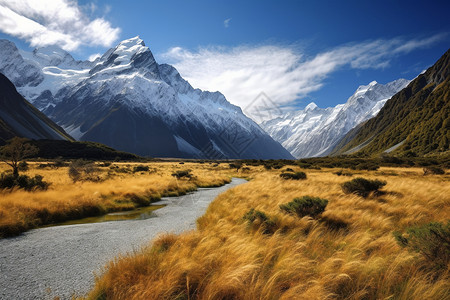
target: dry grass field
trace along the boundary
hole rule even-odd
[[[0,237],[15,235],[32,228],[47,224],[103,214],[114,211],[129,210],[139,206],[144,206],[164,196],[174,196],[184,194],[199,187],[220,186],[230,181],[231,172],[228,165],[198,164],[188,163],[184,164],[164,162],[142,164],[130,163],[115,163],[107,167],[97,164],[95,175],[96,181],[87,181],[81,180],[74,183],[68,174],[68,167],[53,168],[49,167],[39,168],[40,163],[31,163],[28,171],[21,173],[32,177],[37,174],[43,176],[43,180],[51,183],[47,191],[38,190],[30,192],[18,189],[0,191]],[[174,172],[189,169],[194,176],[190,179],[178,179],[170,175]],[[145,164],[150,170],[139,172],[133,172],[134,167]],[[5,164],[0,164],[0,173],[11,169]]]
[[[437,267],[426,256],[399,246],[392,232],[403,232],[406,228],[435,221],[446,224],[450,217],[450,177],[446,175],[423,176],[422,168],[382,168],[377,171],[353,171],[353,177],[335,175],[336,169],[306,170],[307,180],[283,180],[279,175],[281,170],[266,171],[261,167],[251,167],[249,182],[229,190],[214,200],[203,217],[197,220],[197,230],[178,235],[166,234],[156,239],[151,245],[132,255],[115,259],[105,269],[86,299],[405,299],[450,299],[449,265]],[[302,196],[312,196],[327,199],[328,203],[322,215],[312,218],[308,216],[302,217],[281,211],[280,206]],[[353,194],[343,194],[340,184],[358,176],[387,181],[381,193],[364,198]],[[263,213],[250,221],[243,218],[251,209]],[[132,187],[124,186],[118,190],[137,189],[140,183],[133,181]],[[94,193],[95,189],[87,185],[82,188],[89,191],[85,195]]]

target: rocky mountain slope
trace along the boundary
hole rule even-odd
[[[7,77],[0,73],[0,145],[5,144],[7,140],[15,136],[25,137],[31,139],[43,139],[66,140],[72,140],[72,138],[60,127],[48,118],[41,112],[34,107],[18,93],[15,87]]]
[[[0,71],[11,77],[19,92],[28,99],[77,140],[101,142],[116,149],[143,155],[160,157],[227,158],[288,159],[293,157],[279,143],[275,141],[254,122],[243,114],[240,108],[229,103],[220,92],[213,93],[195,89],[171,66],[157,63],[150,50],[138,36],[131,39],[123,41],[94,61],[77,61],[68,53],[56,47],[47,47],[28,52],[18,50],[14,44],[5,40],[0,40]]]
[[[324,108],[320,108],[314,103],[310,103],[305,109],[291,112],[271,120],[263,122],[261,125],[276,141],[278,141],[297,158],[324,156],[328,155],[340,140],[353,128],[359,124],[375,116],[383,106],[388,99],[406,86],[410,82],[405,79],[400,79],[386,84],[380,84],[374,81],[365,86],[360,86],[353,95],[349,98],[345,104],[340,104],[335,107]]]
[[[400,155],[413,156],[449,152],[450,127],[450,49],[431,67],[412,81],[407,87],[392,97],[380,111],[376,117],[369,120],[353,132],[351,137],[346,137],[333,150],[332,154],[340,154],[377,155],[384,153],[394,153]]]

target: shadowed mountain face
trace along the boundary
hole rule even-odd
[[[221,93],[203,91],[193,88],[171,65],[157,64],[149,48],[137,37],[123,41],[93,62],[85,61],[75,61],[67,52],[54,47],[37,49],[31,53],[23,52],[11,46],[11,42],[0,41],[0,72],[5,65],[4,71],[16,74],[23,71],[23,65],[35,66],[29,78],[34,80],[32,84],[19,86],[18,90],[77,140],[100,142],[117,149],[141,155],[159,157],[218,158],[291,159],[290,153],[268,135],[254,122],[243,114],[240,108],[229,103]],[[14,54],[17,64],[5,62],[9,58],[1,53],[6,51]]]
[[[351,154],[372,155],[391,152],[397,154],[411,156],[445,152],[449,150],[450,130],[450,50],[448,50],[437,62],[424,73],[420,75],[405,88],[388,100],[377,116],[369,120],[363,125],[351,132],[351,136],[345,137],[333,151],[333,154]]]
[[[4,144],[9,139],[15,136],[25,137],[31,139],[46,139],[67,140],[71,140],[71,138],[66,132],[33,106],[19,94],[13,84],[7,77],[0,73],[0,144]]]

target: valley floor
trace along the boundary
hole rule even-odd
[[[396,230],[403,233],[409,227],[434,222],[446,224],[450,217],[450,175],[423,176],[422,168],[382,168],[377,171],[353,171],[353,177],[335,175],[336,169],[306,170],[307,180],[285,180],[279,177],[281,170],[266,170],[261,166],[252,166],[246,171],[252,180],[220,195],[197,222],[197,230],[178,234],[168,234],[156,239],[144,249],[126,257],[120,257],[109,263],[87,298],[92,299],[450,299],[449,265],[439,267],[420,253],[412,252],[399,246],[393,234]],[[321,216],[310,218],[285,213],[279,206],[302,196],[310,196],[328,199],[328,204]],[[352,194],[343,194],[340,184],[358,176],[388,181],[382,192],[365,198]],[[298,171],[298,167],[286,166]]]
[[[199,187],[218,187],[230,182],[232,173],[227,165],[217,166],[213,164],[195,164],[191,163],[181,164],[176,162],[134,163],[97,163],[89,168],[89,175],[82,175],[75,183],[69,175],[69,166],[56,166],[52,161],[43,163],[29,163],[29,170],[20,173],[32,177],[39,175],[43,176],[43,180],[50,183],[48,190],[42,191],[37,190],[31,192],[16,188],[12,190],[0,190],[0,238],[19,234],[27,230],[45,225],[94,216],[102,215],[109,212],[131,210],[137,207],[146,206],[166,196],[179,196],[195,190]],[[191,178],[177,178],[171,175],[180,171],[191,170]],[[0,164],[0,172],[11,170],[5,164]]]

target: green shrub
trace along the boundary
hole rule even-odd
[[[433,166],[428,167],[424,168],[423,169],[424,175],[441,175],[445,174],[445,171],[441,168]]]
[[[288,213],[295,214],[300,217],[303,217],[308,215],[314,218],[315,217],[323,212],[328,203],[328,200],[317,197],[304,196],[302,197],[293,199],[293,201],[280,205],[280,209]]]
[[[133,170],[134,173],[139,172],[145,172],[149,171],[149,167],[147,166],[141,165],[137,165],[139,166],[135,166]]]
[[[47,190],[50,183],[43,181],[43,177],[40,175],[35,175],[34,177],[30,177],[25,175],[14,176],[13,174],[8,174],[2,173],[0,177],[0,189],[10,189],[16,187],[21,188],[28,191],[37,190]]]
[[[192,178],[192,174],[190,172],[192,171],[188,170],[181,170],[177,171],[171,174],[173,176],[177,178],[178,179],[184,178],[188,178],[188,179]]]
[[[264,168],[267,170],[271,170],[272,168],[272,166],[268,164],[264,164]]]
[[[54,168],[64,167],[68,165],[62,158],[56,158],[53,162],[53,164],[52,164]]]
[[[288,179],[295,180],[303,180],[307,178],[306,174],[303,172],[298,172],[292,173],[288,172],[284,172],[280,174],[280,177],[286,180],[290,180]]]
[[[428,262],[439,269],[446,268],[450,261],[450,221],[448,221],[446,225],[439,222],[433,222],[420,226],[408,228],[405,235],[398,232],[394,232],[394,236],[399,245],[411,251],[417,252],[423,255]]]
[[[238,172],[239,170],[242,166],[242,164],[238,163],[230,163],[229,166],[232,170],[233,169],[235,168]]]
[[[339,176],[349,176],[349,177],[353,176],[353,174],[349,172],[343,171],[345,170],[342,170],[332,173]]]
[[[91,181],[99,181],[100,177],[96,174],[98,173],[98,169],[93,162],[86,161],[81,159],[79,159],[74,161],[69,165],[68,173],[69,177],[75,182],[80,180]]]
[[[248,222],[248,226],[255,230],[261,229],[264,234],[272,234],[277,230],[277,226],[275,222],[263,212],[252,208],[243,216],[243,219]]]
[[[344,193],[348,194],[353,193],[363,197],[367,197],[368,196],[370,192],[378,191],[378,189],[386,185],[386,181],[374,180],[370,180],[363,178],[359,177],[349,181],[348,181],[342,184],[341,187]]]
[[[29,170],[29,166],[27,162],[25,161],[21,161],[18,165],[18,167],[19,171],[23,171],[24,172]]]
[[[379,169],[379,165],[378,165],[374,163],[360,163],[354,167],[354,169],[359,170],[363,170],[374,171]]]

